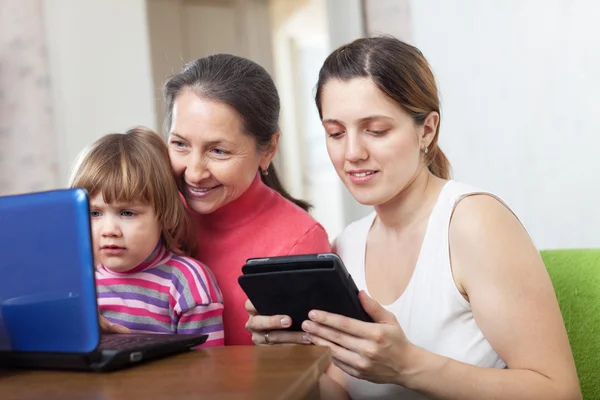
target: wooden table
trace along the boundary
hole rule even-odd
[[[169,399],[287,399],[318,398],[318,379],[331,362],[328,348],[313,346],[231,346],[201,349],[119,371],[105,374],[77,372],[17,370],[0,370],[0,400],[17,399],[59,399],[63,400],[80,399],[98,400]]]

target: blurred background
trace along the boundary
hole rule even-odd
[[[600,88],[600,2],[593,0],[139,0],[0,0],[0,195],[64,187],[77,154],[99,136],[143,124],[162,133],[163,104],[160,93],[161,84],[190,60],[221,51],[247,57],[263,65],[274,77],[282,100],[282,140],[276,162],[286,186],[292,194],[314,203],[313,216],[323,224],[332,239],[350,222],[371,211],[353,201],[338,179],[326,154],[325,137],[313,100],[318,71],[327,54],[340,45],[363,35],[389,33],[420,48],[428,59],[437,78],[442,101],[441,146],[450,158],[455,179],[495,192],[503,198],[521,218],[539,248],[600,247]]]

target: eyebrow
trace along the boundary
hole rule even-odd
[[[381,115],[372,115],[370,116],[364,117],[359,119],[358,121],[359,123],[363,123],[378,119],[392,120],[392,118],[387,116]],[[326,119],[321,122],[323,123],[334,123],[343,124],[341,121],[334,119]]]
[[[137,199],[133,200],[117,202],[114,202],[114,201],[110,203],[102,202],[102,206],[121,207],[141,206],[145,206],[147,205],[145,201],[140,199]],[[91,200],[90,201],[90,206],[100,206],[99,202]]]
[[[236,144],[232,142],[224,139],[216,139],[205,142],[205,145],[210,146],[218,145],[221,144],[225,144],[234,145]],[[175,136],[183,140],[188,141],[190,141],[189,140],[180,134],[176,133],[172,133],[169,135],[174,136]]]
[[[171,136],[175,136],[179,138],[187,141],[187,139],[183,136],[177,133],[171,132],[173,133],[170,133]]]

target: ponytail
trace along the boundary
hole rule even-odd
[[[261,170],[261,178],[264,184],[276,191],[282,196],[286,199],[290,201],[298,206],[304,210],[308,212],[312,207],[312,205],[304,200],[296,199],[289,194],[285,189],[281,183],[278,177],[273,163],[270,163],[265,175]]]
[[[437,177],[444,179],[450,179],[451,174],[449,161],[439,146],[436,145],[427,155],[426,160],[427,165],[430,172]]]

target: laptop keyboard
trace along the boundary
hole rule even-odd
[[[101,336],[99,348],[102,349],[117,349],[136,348],[161,343],[166,343],[180,341],[182,340],[181,335],[169,334],[105,334]]]

